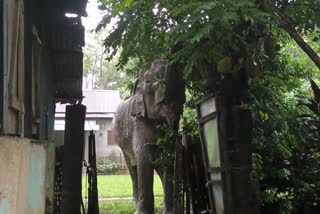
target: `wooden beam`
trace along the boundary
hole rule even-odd
[[[82,173],[82,165],[84,149],[84,128],[86,109],[85,105],[72,105],[66,107],[65,128],[64,153],[63,163],[62,194],[61,213],[64,214],[80,214],[81,197]]]

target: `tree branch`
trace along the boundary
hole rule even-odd
[[[272,13],[270,13],[272,17],[277,23],[280,27],[284,29],[291,37],[291,38],[295,40],[295,41],[301,48],[310,58],[315,64],[318,68],[320,71],[320,58],[317,54],[304,40],[299,34],[296,30],[294,24],[291,23],[289,19],[282,14],[274,10]]]
[[[287,17],[277,10],[277,8],[270,6],[272,7],[264,7],[263,1],[261,1],[260,4],[265,12],[269,13],[275,22],[290,35],[291,38],[295,40],[295,41],[300,47],[309,57],[315,64],[318,68],[320,71],[320,58],[317,54],[304,40],[299,34],[296,30],[295,27],[296,27]]]

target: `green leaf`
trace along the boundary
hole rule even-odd
[[[259,111],[259,113],[262,119],[266,118],[265,117],[264,113],[261,111]]]

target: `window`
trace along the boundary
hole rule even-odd
[[[113,134],[111,130],[108,130],[108,145],[115,145],[116,143],[114,139],[114,138]]]

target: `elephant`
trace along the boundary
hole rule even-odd
[[[150,70],[141,70],[135,87],[134,94],[119,105],[116,111],[112,124],[113,135],[116,143],[120,146],[130,174],[133,186],[133,203],[137,203],[137,210],[134,214],[154,214],[153,174],[155,169],[160,177],[164,192],[164,214],[170,214],[174,212],[174,188],[172,175],[165,169],[156,168],[153,162],[159,155],[155,147],[150,145],[159,137],[159,130],[156,125],[163,123],[167,123],[170,127],[177,129],[185,100],[185,84],[182,77],[181,72],[178,71],[177,66],[171,65],[167,59],[158,59],[152,62]]]

